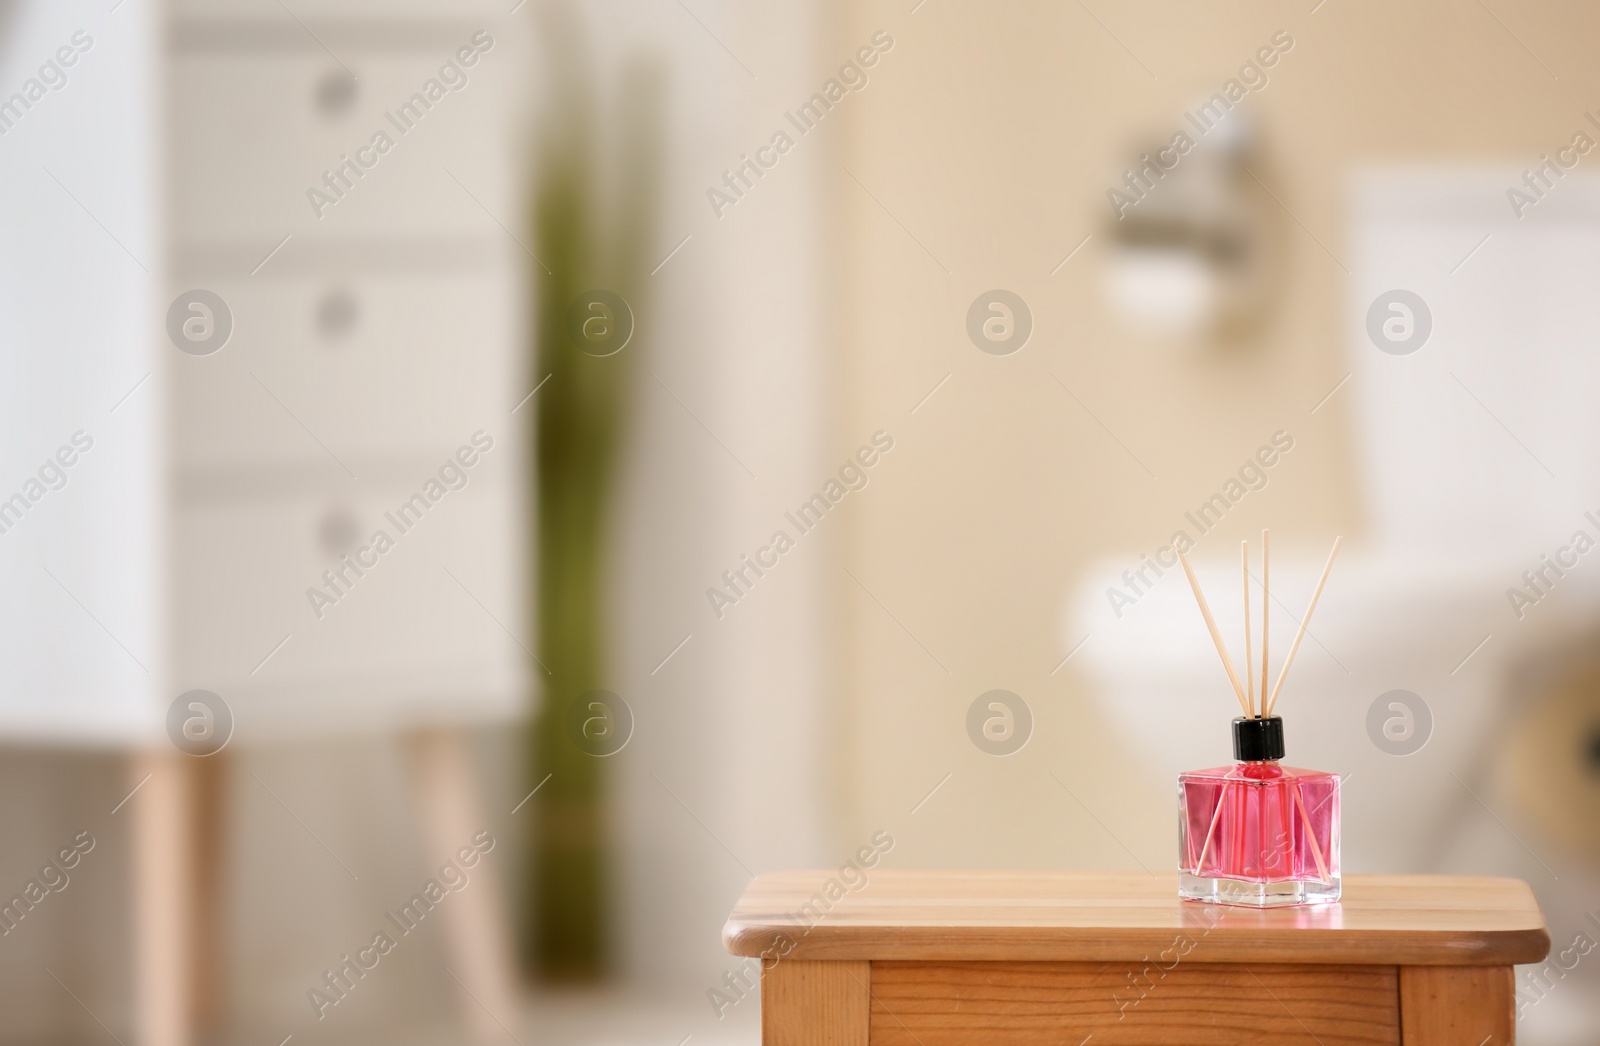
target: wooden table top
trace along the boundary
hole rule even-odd
[[[1175,874],[1045,872],[921,872],[871,870],[853,891],[833,871],[789,872],[756,877],[736,906],[724,929],[724,943],[734,955],[771,958],[913,960],[1131,961],[1179,953],[1194,962],[1330,963],[1417,965],[1502,965],[1542,961],[1550,946],[1544,920],[1528,884],[1515,879],[1426,875],[1349,875],[1343,878],[1343,900],[1336,904],[1266,910],[1179,901]]]

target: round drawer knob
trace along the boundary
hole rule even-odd
[[[359,539],[359,521],[353,512],[343,507],[334,507],[325,511],[318,525],[318,543],[329,556],[337,556],[349,553],[355,548]]]
[[[315,92],[315,101],[318,112],[325,118],[333,118],[345,114],[352,106],[357,96],[357,81],[349,74],[341,69],[327,71],[318,81]]]
[[[359,317],[359,305],[354,295],[346,289],[333,289],[324,294],[316,306],[316,325],[321,334],[327,339],[334,340],[347,336],[353,329]]]

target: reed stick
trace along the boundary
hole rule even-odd
[[[1248,717],[1252,714],[1236,672],[1226,649],[1222,637],[1192,569],[1184,553],[1179,550],[1178,557],[1184,569],[1200,609],[1238,700]]]
[[[1241,541],[1241,565],[1243,600],[1244,638],[1245,642],[1244,659],[1248,715],[1252,717],[1256,716],[1255,691],[1252,654],[1252,636],[1250,618],[1250,581],[1248,569],[1248,541]],[[1263,684],[1263,703],[1265,697]]]
[[[1269,577],[1270,565],[1269,542],[1269,530],[1262,529],[1263,561],[1262,640],[1261,663],[1261,691],[1263,699],[1263,713],[1265,709],[1265,700],[1268,682],[1268,653],[1270,610],[1270,594]]]
[[[1224,780],[1218,797],[1217,806],[1210,823],[1199,857],[1194,866],[1193,874],[1197,876],[1203,876],[1202,868],[1210,846],[1213,839],[1226,801],[1233,771],[1231,770]]]
[[[1317,840],[1315,830],[1304,805],[1300,780],[1296,779],[1293,784],[1291,793],[1301,818],[1308,841],[1318,868],[1319,878],[1322,882],[1329,882],[1329,875],[1327,865]]]
[[[1306,632],[1311,618],[1329,575],[1335,558],[1342,542],[1342,537],[1336,537],[1323,571],[1311,598],[1310,603],[1297,631],[1281,671],[1266,705],[1264,714],[1270,716],[1289,669]]]

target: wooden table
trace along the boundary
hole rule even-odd
[[[833,872],[783,873],[756,878],[725,924],[724,940],[731,953],[760,961],[763,1039],[765,1046],[949,1046],[980,1042],[987,1046],[1268,1043],[1504,1046],[1514,1040],[1513,964],[1543,961],[1550,939],[1532,893],[1523,881],[1478,877],[1349,875],[1340,904],[1264,910],[1180,902],[1174,874],[899,872],[872,870],[852,888]]]

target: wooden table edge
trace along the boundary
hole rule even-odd
[[[723,930],[724,947],[733,955],[774,962],[786,959],[894,961],[999,961],[1136,962],[1159,954],[1181,934],[1200,935],[1196,929],[1183,927],[1119,929],[1115,940],[1097,939],[1083,929],[1050,927],[848,926],[815,925],[806,931],[798,927],[729,919]],[[1498,966],[1537,963],[1549,955],[1550,933],[1543,925],[1521,929],[1474,931],[1300,929],[1290,932],[1215,928],[1186,955],[1186,961],[1206,963],[1368,964],[1434,966]]]

